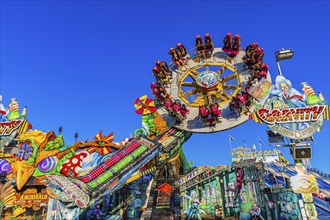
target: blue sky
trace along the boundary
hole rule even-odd
[[[100,129],[105,133],[113,131],[117,141],[122,140],[141,126],[141,116],[134,112],[133,101],[143,94],[151,95],[150,82],[154,81],[151,70],[157,59],[171,61],[167,53],[169,48],[180,42],[188,48],[193,48],[196,35],[210,33],[216,46],[221,46],[222,40],[227,32],[241,34],[243,47],[256,40],[265,51],[265,62],[269,64],[273,81],[277,74],[274,52],[282,48],[292,48],[295,53],[293,59],[281,63],[283,74],[292,81],[293,85],[299,90],[301,81],[307,81],[317,91],[321,91],[330,102],[329,87],[329,1],[273,1],[226,1],[222,2],[192,1],[169,2],[163,1],[144,2],[134,1],[114,2],[102,1],[1,1],[1,85],[0,92],[3,96],[4,103],[8,104],[10,98],[17,97],[21,108],[27,104],[29,119],[35,128],[46,131],[51,130],[57,131],[59,126],[63,126],[63,134],[67,145],[74,142],[74,133],[78,131],[80,140],[91,139]],[[195,135],[183,146],[188,161],[193,160],[196,165],[230,164],[228,134],[236,138],[235,145],[242,145],[245,138],[248,146],[257,143],[258,137],[266,144],[266,126],[248,122],[241,126],[224,132],[213,134]],[[329,122],[326,121],[321,133],[315,134],[316,143],[313,147],[312,166],[330,173],[329,154]]]

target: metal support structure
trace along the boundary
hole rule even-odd
[[[280,67],[280,63],[278,62],[276,62],[278,70],[280,76],[282,76],[281,68]]]

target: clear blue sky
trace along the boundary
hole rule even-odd
[[[274,51],[284,48],[292,48],[295,52],[293,59],[281,63],[283,74],[290,79],[295,87],[300,90],[300,82],[307,81],[317,91],[322,91],[329,102],[329,1],[293,1],[289,2],[235,1],[218,2],[194,1],[169,2],[163,1],[143,2],[127,1],[121,2],[97,1],[1,1],[1,93],[6,105],[11,97],[17,97],[21,108],[27,104],[29,119],[35,128],[46,131],[51,130],[57,131],[58,127],[62,126],[66,145],[74,142],[74,132],[79,132],[79,140],[91,139],[101,128],[104,133],[114,131],[115,140],[120,141],[141,126],[141,116],[134,112],[133,102],[138,97],[145,94],[151,95],[150,82],[154,81],[150,70],[158,59],[170,61],[167,51],[179,41],[188,48],[193,48],[196,35],[210,33],[216,46],[220,46],[223,38],[227,32],[237,33],[241,34],[243,47],[256,40],[265,51],[265,62],[269,64],[273,81],[277,73],[274,57]],[[188,160],[193,160],[196,165],[230,164],[228,134],[236,138],[236,145],[243,144],[244,137],[249,146],[256,143],[259,137],[266,143],[266,126],[248,122],[241,126],[221,133],[201,135],[195,134],[183,147]],[[329,122],[326,121],[321,133],[315,135],[316,143],[313,147],[312,165],[329,173]]]

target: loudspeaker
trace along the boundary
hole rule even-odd
[[[265,193],[271,193],[272,192],[272,188],[267,187],[265,188],[264,189]]]
[[[291,183],[289,178],[285,178],[285,183],[287,188],[291,188]]]

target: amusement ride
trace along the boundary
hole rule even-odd
[[[281,71],[279,61],[293,57],[293,50],[280,50],[275,53],[279,74],[273,84],[268,66],[263,60],[264,52],[257,42],[253,42],[242,49],[240,34],[226,33],[221,46],[216,47],[210,34],[198,35],[195,40],[195,47],[189,51],[181,42],[169,50],[171,62],[157,61],[152,69],[156,81],[151,83],[153,98],[144,95],[134,101],[135,112],[142,116],[142,127],[136,130],[133,137],[115,143],[113,133],[105,134],[101,131],[90,141],[77,141],[73,144],[65,145],[62,135],[33,129],[27,118],[26,107],[20,114],[18,102],[14,97],[7,108],[0,99],[0,213],[1,219],[203,219],[322,219],[330,216],[330,180],[329,175],[308,166],[314,141],[313,134],[320,131],[324,120],[329,120],[329,108],[322,94],[316,95],[313,88],[304,81],[302,93],[292,87],[291,81],[284,77]],[[267,125],[268,143],[276,147],[289,147],[296,164],[290,164],[277,148],[263,152],[253,147],[242,146],[231,149],[232,164],[214,167],[208,166],[193,167],[186,159],[181,146],[188,140],[193,133],[208,133],[219,132],[236,127],[249,120]],[[229,140],[233,141],[235,137],[229,136]]]

